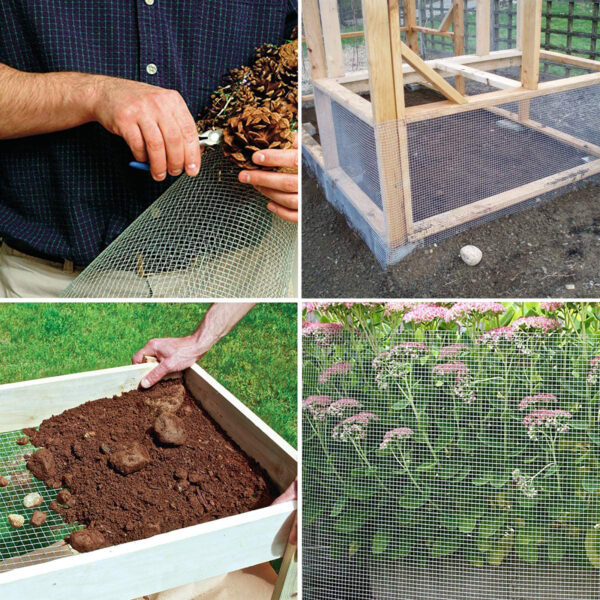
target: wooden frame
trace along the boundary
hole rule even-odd
[[[310,55],[314,86],[321,98],[316,107],[318,126],[324,151],[321,155],[311,142],[308,148],[312,162],[318,169],[321,160],[327,174],[352,205],[379,235],[384,224],[384,241],[391,250],[479,218],[482,210],[493,213],[507,205],[508,195],[501,194],[419,222],[413,222],[410,176],[410,160],[407,147],[407,126],[412,123],[475,110],[505,111],[498,105],[518,101],[519,114],[509,113],[504,116],[536,131],[597,156],[597,146],[536,122],[530,118],[529,104],[532,98],[600,84],[600,62],[540,49],[542,2],[538,0],[518,0],[518,48],[490,52],[491,0],[476,0],[476,54],[464,55],[464,17],[462,0],[454,0],[438,29],[422,27],[418,25],[416,0],[404,0],[405,23],[400,22],[399,0],[362,0],[365,39],[369,66],[367,71],[341,74],[331,69],[327,48],[334,45],[326,38],[330,35],[338,36],[335,24],[339,27],[336,1],[326,0],[327,18],[315,28],[316,15],[323,12],[323,0],[304,0],[305,36]],[[375,130],[382,209],[375,205],[344,172],[337,161],[331,165],[330,157],[335,156],[335,126],[324,97],[331,102],[337,102]],[[597,173],[598,161],[593,161],[580,169],[566,171],[511,191],[514,204]],[[453,37],[455,56],[425,61],[418,54],[419,34]],[[540,60],[547,60],[594,71],[589,74],[543,82],[538,81]],[[447,100],[411,107],[405,107],[404,84],[421,83],[442,93]],[[491,92],[469,96],[464,94],[464,82],[467,78],[497,88]],[[519,66],[521,73],[519,80],[498,75],[494,69]],[[359,94],[370,93],[369,101]],[[455,86],[448,82],[453,77]]]
[[[295,503],[287,502],[246,513],[87,553],[74,555],[31,566],[18,567],[0,574],[1,600],[21,600],[25,598],[41,598],[55,600],[84,593],[86,600],[128,600],[282,557],[286,551],[286,544],[296,507]],[[0,433],[39,424],[43,419],[88,401],[125,392],[137,388],[141,378],[156,365],[143,364],[4,385],[0,385]],[[184,373],[185,382],[191,394],[241,448],[261,464],[282,491],[297,477],[297,452],[213,378],[200,367],[194,366]],[[276,599],[292,597],[296,565],[295,548],[290,547],[274,595]]]

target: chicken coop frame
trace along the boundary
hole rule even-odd
[[[470,224],[497,216],[530,200],[600,173],[600,145],[550,125],[532,114],[531,105],[538,98],[600,85],[600,62],[588,59],[541,49],[542,0],[518,0],[517,48],[491,51],[491,0],[476,0],[476,54],[465,54],[465,12],[463,0],[454,0],[438,28],[419,26],[416,0],[362,0],[363,32],[341,33],[337,0],[305,0],[303,11],[305,41],[310,62],[320,143],[316,141],[310,124],[305,123],[303,133],[304,160],[317,177],[329,201],[343,213],[369,246],[383,266],[397,262],[416,247],[465,228]],[[512,188],[481,196],[465,204],[425,215],[414,209],[415,182],[411,183],[413,172],[408,141],[408,129],[428,121],[438,126],[446,117],[468,113],[473,116],[477,111],[514,124],[525,131],[586,155],[583,164],[570,165]],[[375,159],[363,169],[376,172],[378,201],[340,164],[341,141],[332,109],[341,107],[373,131]],[[345,71],[342,38],[364,34],[368,69],[349,73]],[[419,34],[452,38],[455,56],[425,61],[419,54]],[[443,95],[446,100],[406,107],[405,85],[415,83],[427,86]],[[546,61],[583,70],[585,74],[540,81],[540,61]],[[466,80],[482,83],[494,91],[470,95],[465,93]],[[518,67],[521,79],[506,77],[493,71],[510,67]],[[444,148],[451,151],[452,143],[445,135]],[[473,177],[466,171],[461,177]]]

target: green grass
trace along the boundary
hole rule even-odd
[[[132,355],[152,337],[184,336],[194,331],[208,308],[208,304],[174,303],[129,303],[36,303],[32,304],[0,304],[0,384],[130,364]],[[296,304],[263,304],[255,307],[237,326],[233,331],[210,350],[200,363],[204,368],[292,445],[297,443],[296,393],[297,389]]]

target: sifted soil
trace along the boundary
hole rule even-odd
[[[36,451],[27,466],[50,487],[58,488],[64,485],[69,491],[61,491],[52,506],[66,521],[82,523],[91,534],[79,541],[90,542],[91,547],[76,548],[86,550],[145,538],[161,533],[270,505],[277,490],[256,462],[245,454],[193,400],[179,381],[160,382],[151,390],[135,390],[116,397],[92,401],[44,421],[38,430],[24,430],[35,446],[43,446],[45,450]],[[159,441],[153,427],[157,414],[176,414],[176,423],[183,426],[185,441],[180,445],[169,445]],[[131,453],[125,469],[117,470],[118,453]],[[174,441],[181,443],[181,436]]]

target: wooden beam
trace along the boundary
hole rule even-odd
[[[455,89],[440,75],[422,59],[416,54],[405,44],[401,41],[402,54],[403,58],[419,73],[441,93],[448,99],[459,104],[467,104],[467,99]]]
[[[545,60],[560,63],[591,70],[600,71],[600,60],[593,60],[571,55],[545,50],[540,50],[540,57]]]
[[[526,89],[533,90],[537,89],[539,82],[540,55],[541,35],[542,0],[522,0],[522,45],[523,57],[521,71],[521,80],[522,86]]]
[[[339,165],[339,157],[337,147],[337,141],[333,117],[332,100],[329,95],[315,93],[315,109],[320,137],[324,152],[325,170],[336,169]],[[315,85],[315,89],[318,89]]]
[[[437,66],[438,70],[447,72],[452,75],[461,75],[469,79],[500,89],[513,89],[522,87],[520,82],[509,78],[470,67],[466,65],[446,63],[442,61],[438,61]]]
[[[324,43],[328,77],[338,77],[345,75],[345,70],[338,7],[338,0],[319,0],[320,12]]]
[[[327,67],[319,5],[319,0],[304,0],[303,5],[303,18],[304,32],[311,70],[311,77],[313,80],[327,77]]]
[[[298,565],[297,554],[297,546],[288,543],[283,558],[276,583],[272,595],[271,600],[291,600],[297,597],[298,588],[297,569]]]
[[[417,17],[416,0],[404,0],[404,23],[408,30],[406,36],[407,44],[414,52],[418,53],[419,49],[418,38],[418,33],[415,29],[417,25]],[[390,22],[392,19],[391,14],[390,16]],[[399,11],[398,13],[398,20],[399,18]]]
[[[390,28],[390,37],[391,53],[394,83],[396,110],[397,119],[403,119],[405,114],[405,102],[404,89],[403,68],[400,29],[400,19],[399,0],[389,0],[388,5]]]
[[[415,31],[424,33],[430,35],[450,38],[454,38],[454,32],[447,31],[443,32],[437,29],[426,27],[416,26],[412,28]]]
[[[600,173],[600,159],[590,163],[567,170],[499,194],[429,218],[415,223],[415,233],[409,237],[409,241],[415,241],[489,215],[534,197],[560,188]]]
[[[464,0],[453,0],[454,10],[454,16],[453,27],[454,35],[453,39],[455,56],[461,56],[465,54],[465,25],[464,4]],[[464,96],[466,92],[466,86],[464,78],[458,75],[455,79],[455,86],[457,91]]]
[[[476,5],[476,54],[481,56],[489,54],[490,50],[490,45],[491,31],[490,27],[491,7],[491,0],[477,0]]]
[[[450,27],[453,23],[454,17],[454,4],[449,10],[448,10],[443,19],[437,31],[444,32],[448,32]]]
[[[312,81],[315,89],[323,92],[338,102],[345,108],[360,119],[372,126],[373,124],[373,118],[372,103],[361,96],[349,90],[332,79],[321,79]]]
[[[584,153],[593,155],[600,158],[600,146],[594,144],[578,138],[574,136],[530,119],[523,120],[520,115],[509,111],[500,107],[489,107],[487,110],[497,115],[509,120],[514,121],[524,126],[575,148]]]

